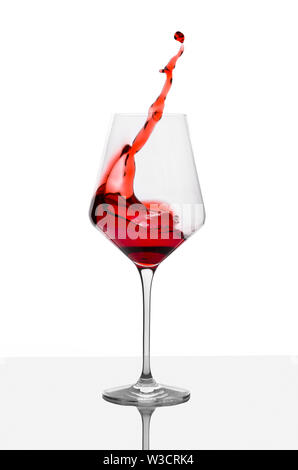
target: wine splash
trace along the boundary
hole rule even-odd
[[[179,58],[184,52],[184,35],[179,31],[175,33],[174,38],[181,43],[178,53],[172,57],[168,64],[159,71],[167,76],[160,94],[149,109],[146,121],[131,144],[126,144],[109,162],[91,203],[90,215],[92,222],[132,260],[136,265],[151,267],[156,266],[184,241],[183,233],[175,228],[176,222],[175,216],[167,205],[159,201],[151,201],[141,202],[134,193],[135,161],[135,156],[147,142],[157,123],[162,117],[166,98],[172,85],[173,77],[173,71]]]

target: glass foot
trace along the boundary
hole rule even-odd
[[[190,397],[190,392],[186,390],[174,387],[158,384],[154,381],[147,382],[140,381],[134,385],[122,386],[104,391],[102,396],[107,401],[121,405],[144,407],[170,406],[182,403],[188,401]]]

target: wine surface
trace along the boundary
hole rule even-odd
[[[163,114],[166,97],[172,85],[173,73],[177,61],[184,51],[184,35],[180,32],[176,32],[174,38],[181,43],[178,53],[172,57],[168,63],[160,72],[166,75],[165,82],[160,94],[149,109],[146,121],[131,144],[124,145],[110,160],[103,174],[91,204],[90,215],[92,222],[136,264],[142,267],[151,267],[156,266],[184,241],[183,233],[175,227],[177,221],[175,215],[167,204],[160,201],[140,201],[134,193],[135,161],[135,155],[143,148]]]

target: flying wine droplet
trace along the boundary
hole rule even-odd
[[[179,42],[183,43],[185,38],[183,33],[182,33],[179,31],[177,31],[174,36],[175,40],[179,41]]]
[[[159,201],[148,201],[142,203],[136,196],[133,191],[135,171],[135,154],[143,148],[153,131],[158,121],[162,118],[166,97],[172,85],[174,69],[177,61],[184,51],[184,45],[182,44],[178,53],[172,57],[168,63],[160,72],[166,74],[166,79],[160,94],[149,109],[146,121],[131,144],[126,144],[110,160],[101,178],[100,183],[91,204],[90,213],[92,222],[133,261],[140,266],[156,266],[184,241],[183,233],[174,227],[177,219],[171,210],[163,203]],[[130,217],[126,214],[130,205],[138,203],[143,209],[142,214],[137,217]],[[139,238],[131,239],[128,234],[128,225],[133,222],[138,228]],[[176,31],[174,38],[181,43],[184,42],[184,34]],[[151,202],[159,208],[155,211],[149,210]],[[149,238],[152,231],[152,221],[156,236]],[[105,209],[100,211],[100,207]]]

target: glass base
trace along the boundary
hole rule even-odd
[[[117,404],[122,405],[142,407],[155,407],[176,405],[188,401],[190,397],[190,392],[186,390],[170,386],[161,385],[152,380],[148,381],[144,380],[145,381],[140,380],[136,384],[109,389],[103,392],[103,398],[107,401]]]

